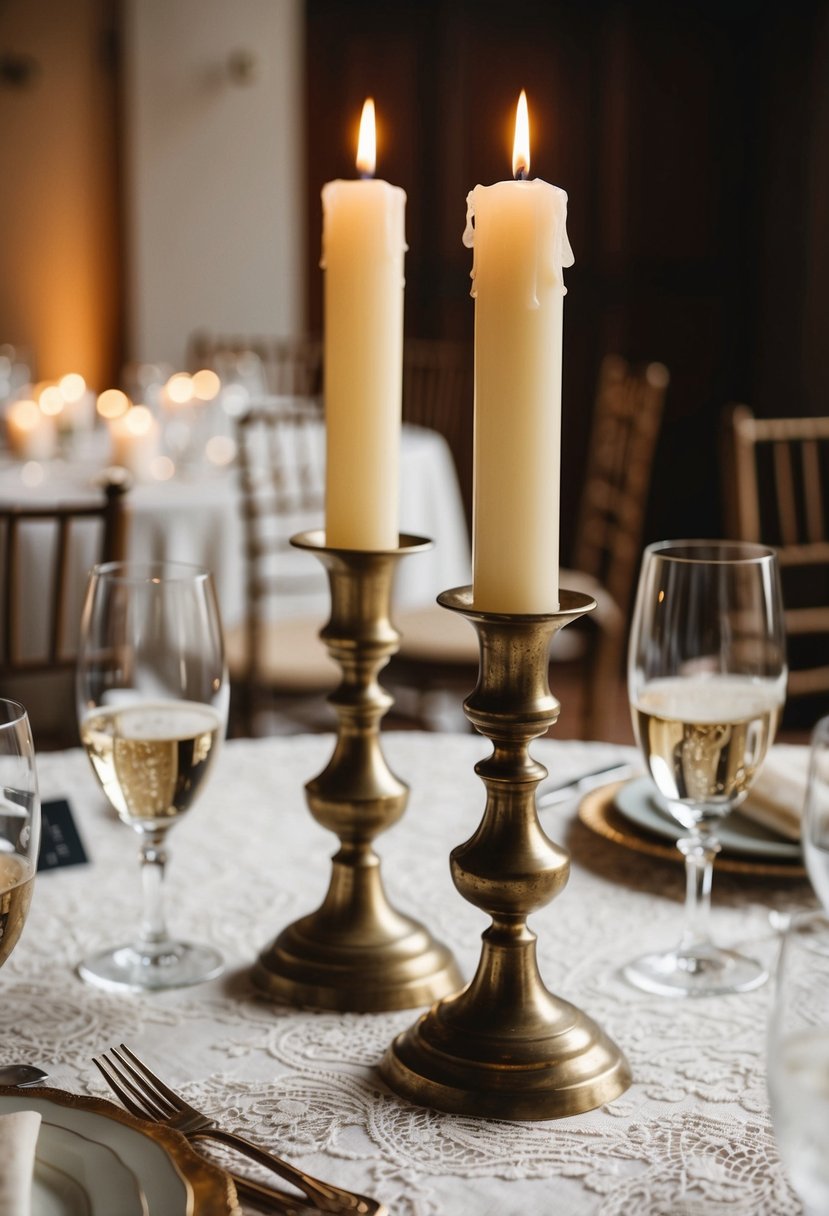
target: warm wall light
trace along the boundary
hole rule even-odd
[[[530,168],[530,145],[528,111],[526,93],[522,90],[518,102],[516,114],[512,164],[513,175],[515,179],[528,177]]]
[[[363,176],[373,177],[376,169],[376,127],[374,102],[372,98],[367,98],[364,103],[361,118],[356,161],[356,167]]]

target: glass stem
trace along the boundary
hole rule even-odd
[[[695,834],[678,840],[677,846],[685,857],[686,881],[685,924],[679,948],[680,954],[693,955],[710,944],[709,924],[711,887],[714,861],[721,847],[716,838],[708,834]]]
[[[163,885],[167,854],[163,847],[165,835],[162,831],[143,834],[140,853],[143,901],[143,910],[138,947],[141,952],[152,955],[159,953],[159,947],[169,940],[165,921],[163,891]]]

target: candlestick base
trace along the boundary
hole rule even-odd
[[[531,615],[485,613],[474,609],[470,587],[441,594],[440,604],[467,617],[478,631],[481,656],[478,683],[463,705],[474,728],[491,739],[495,750],[475,767],[488,789],[483,820],[471,838],[451,852],[452,879],[462,896],[491,915],[476,974],[468,988],[438,1003],[389,1046],[380,1069],[391,1088],[415,1103],[459,1114],[534,1121],[581,1113],[616,1098],[630,1085],[630,1071],[622,1052],[589,1017],[545,988],[537,966],[535,934],[527,928],[526,918],[561,892],[569,875],[569,854],[548,839],[538,822],[534,790],[547,771],[528,755],[529,743],[556,722],[560,708],[548,685],[549,645],[556,630],[597,606],[589,596],[563,590],[558,613]]]
[[[333,859],[329,890],[320,908],[287,927],[261,955],[252,974],[254,982],[272,996],[288,1003],[342,1011],[383,1011],[423,1006],[461,987],[462,979],[449,949],[434,940],[421,923],[394,910],[384,891],[378,858],[372,848],[373,838],[403,816],[409,788],[389,770],[380,748],[379,723],[393,699],[377,682],[377,675],[398,647],[399,637],[388,616],[394,567],[401,557],[424,550],[432,543],[420,537],[402,535],[398,549],[378,552],[327,548],[322,531],[294,536],[291,544],[314,553],[326,567],[331,588],[331,618],[320,635],[344,673],[341,685],[329,698],[338,715],[339,725],[336,747],[326,769],[306,785],[307,800],[315,820],[338,835],[341,847]]]

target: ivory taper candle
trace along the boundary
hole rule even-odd
[[[566,232],[566,192],[539,179],[525,180],[529,170],[529,136],[526,99],[522,91],[516,119],[513,171],[516,180],[475,187],[467,197],[467,224],[463,242],[473,248],[472,294],[475,300],[475,388],[473,546],[473,598],[476,609],[507,613],[545,613],[558,609],[562,330],[564,286],[562,268],[574,263]]]
[[[326,433],[326,544],[336,547],[375,550],[398,547],[399,452],[401,417],[405,227],[405,191],[373,176],[375,165],[374,106],[367,100],[361,122],[357,162],[363,180],[335,180],[323,186],[324,358]]]

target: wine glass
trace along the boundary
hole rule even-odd
[[[823,1216],[829,1209],[829,920],[819,912],[795,916],[783,937],[776,979],[775,1000],[769,1026],[768,1055],[768,1086],[774,1128],[780,1156],[808,1216]]]
[[[228,693],[219,613],[211,574],[195,566],[168,562],[152,564],[106,563],[91,571],[83,612],[77,674],[77,699],[81,740],[104,793],[121,819],[139,835],[144,908],[137,941],[101,952],[79,965],[82,978],[106,988],[157,989],[188,985],[217,975],[222,969],[221,955],[212,947],[171,940],[165,924],[162,896],[166,834],[196,799],[215,760],[226,728]]]
[[[760,545],[723,541],[658,542],[644,550],[629,648],[628,686],[634,729],[651,777],[674,818],[688,831],[677,843],[686,860],[687,890],[684,932],[676,949],[639,958],[624,968],[626,978],[637,986],[656,993],[687,996],[750,990],[765,981],[767,974],[760,962],[715,946],[708,934],[712,866],[720,847],[716,832],[718,822],[746,797],[771,742],[785,697],[786,665],[779,572],[774,551]]]
[[[829,715],[818,721],[812,734],[808,780],[803,812],[801,835],[806,867],[814,889],[822,903],[825,911],[829,914]]]
[[[39,850],[41,820],[33,741],[26,709],[12,700],[0,699],[0,966],[8,959],[21,935],[30,906]]]

